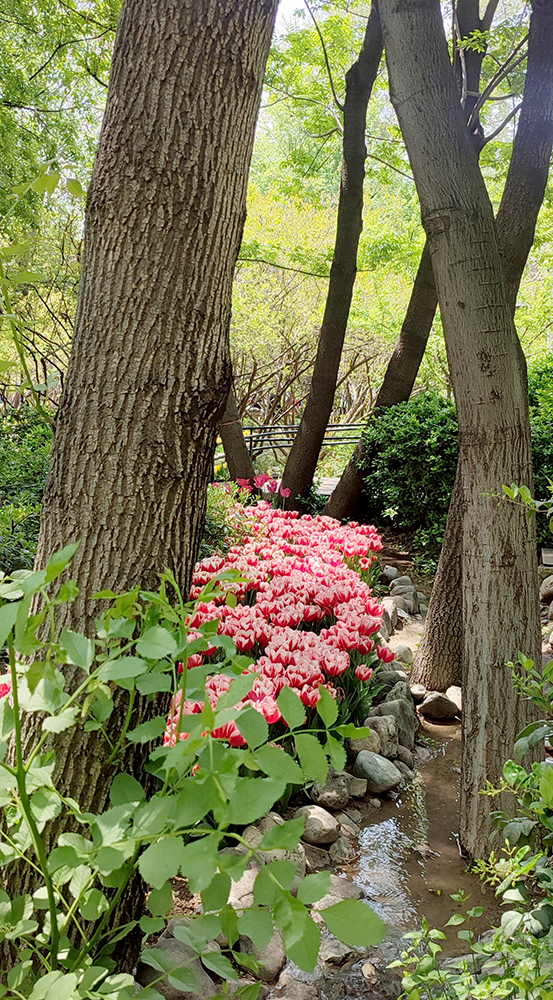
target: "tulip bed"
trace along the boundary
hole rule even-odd
[[[320,686],[339,702],[345,722],[366,714],[370,682],[376,665],[393,661],[394,653],[378,639],[382,623],[382,609],[373,597],[369,581],[382,543],[374,527],[351,522],[345,526],[330,517],[303,515],[274,508],[262,500],[253,506],[235,505],[235,519],[245,533],[241,544],[232,545],[226,554],[205,558],[195,566],[191,597],[198,601],[190,625],[189,642],[197,644],[207,623],[217,621],[217,634],[231,637],[239,652],[251,656],[252,661],[246,672],[252,674],[252,686],[243,701],[260,712],[271,726],[284,725],[276,700],[283,686],[293,689],[307,708],[314,708],[321,696]],[[185,737],[183,716],[203,711],[204,701],[183,700],[180,691],[172,703],[165,740],[168,744]],[[217,671],[215,661],[213,674],[207,678],[206,693],[213,709],[233,678]],[[236,747],[246,742],[233,721],[213,733]],[[199,652],[191,650],[186,665],[188,669],[208,662],[218,652],[215,644]],[[201,601],[203,588],[220,578],[219,591],[208,601]],[[238,571],[239,581],[224,579],[229,570]]]

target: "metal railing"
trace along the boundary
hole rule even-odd
[[[256,458],[264,451],[279,448],[291,448],[300,425],[276,425],[262,425],[244,428],[244,432],[249,451],[252,458]],[[357,443],[361,432],[365,425],[361,423],[353,423],[351,424],[329,424],[325,433],[322,447],[330,447]]]

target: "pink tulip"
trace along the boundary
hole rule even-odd
[[[277,480],[272,479],[269,479],[266,484],[266,486],[267,490],[271,493],[275,493],[278,485]]]
[[[239,487],[248,487],[251,485],[249,479],[238,478],[237,477],[236,482]]]
[[[395,658],[395,653],[387,646],[377,646],[377,654],[381,661],[385,663],[391,663]]]
[[[258,488],[262,488],[270,479],[269,475],[265,473],[261,473],[254,477],[254,485]]]
[[[372,677],[374,670],[370,668],[363,664],[361,664],[356,667],[355,672],[355,676],[360,680],[364,682],[368,681]]]
[[[291,496],[291,492],[292,492],[290,488],[286,488],[281,486],[279,491],[281,496],[284,498],[288,498]]]

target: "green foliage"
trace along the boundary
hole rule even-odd
[[[206,516],[203,536],[200,547],[199,558],[204,558],[216,552],[225,553],[231,544],[236,544],[243,537],[247,530],[247,525],[238,523],[236,512],[236,502],[245,503],[248,499],[248,493],[240,488],[236,483],[230,481],[223,483],[213,483],[208,486]]]
[[[17,410],[10,408],[0,413],[0,570],[6,573],[31,567],[36,550],[40,517],[40,506],[49,463],[52,435],[52,427],[28,404]]]
[[[297,819],[269,830],[255,849],[242,835],[242,827],[259,819],[284,795],[289,780],[327,779],[329,754],[318,740],[325,732],[305,732],[305,711],[299,697],[284,687],[278,703],[289,722],[301,766],[275,745],[267,745],[268,728],[264,718],[244,707],[236,690],[237,705],[211,709],[204,682],[213,666],[177,672],[189,647],[188,621],[196,606],[185,603],[172,573],[162,573],[159,593],[100,594],[109,607],[97,619],[93,638],[55,625],[59,608],[79,595],[75,583],[58,583],[78,545],[72,545],[53,556],[44,571],[0,575],[0,647],[7,644],[10,696],[0,697],[0,804],[5,818],[0,833],[0,866],[7,887],[13,862],[33,867],[34,892],[14,897],[0,890],[0,943],[13,942],[18,956],[0,984],[0,996],[32,1000],[160,998],[155,986],[163,981],[191,992],[200,992],[191,964],[197,959],[223,979],[237,980],[234,962],[246,963],[235,942],[245,932],[261,948],[280,930],[287,955],[306,971],[314,970],[321,936],[309,909],[328,889],[327,875],[310,877],[296,889],[297,873],[292,860],[273,860],[266,852],[297,847],[304,823]],[[113,776],[108,803],[100,813],[87,812],[55,782],[56,734],[70,730],[76,745],[83,730],[108,743]],[[173,931],[191,950],[193,958],[176,967],[164,950],[146,947],[150,933],[163,931],[172,902],[170,879],[179,874],[187,878],[191,891],[201,893],[205,913]],[[349,900],[319,911],[328,928],[348,944],[368,946],[382,939],[385,925],[363,902]],[[205,703],[202,713],[186,717],[186,739],[177,725],[176,737],[155,745],[167,725],[165,715],[155,715],[155,692],[164,690],[167,677],[173,692]],[[137,993],[133,977],[116,971],[116,945],[138,925],[143,933],[142,961],[159,973],[149,988]],[[137,870],[151,887],[148,914],[120,926],[115,915],[120,901]],[[155,786],[148,794],[136,777],[119,770],[127,740],[154,745],[144,759]],[[228,902],[231,880],[238,881],[254,855],[258,871],[254,886],[254,907],[238,914]],[[231,720],[244,729],[249,746],[235,749],[212,735],[213,730]],[[217,668],[240,684],[245,664],[229,641]],[[338,744],[340,733],[332,707],[323,697],[319,718],[326,719]],[[136,726],[147,705],[139,702],[140,682],[149,677],[147,719]],[[22,728],[30,713],[36,717],[34,739],[22,741]],[[209,944],[223,932],[230,943],[222,952],[214,952]],[[43,834],[51,819],[58,820],[53,840]],[[274,760],[275,753],[290,761],[291,773]],[[29,613],[33,597],[43,606],[39,614]],[[117,732],[108,722],[112,717],[126,720]],[[195,639],[195,648],[207,650],[210,639]],[[168,589],[177,599],[174,607],[167,598]]]

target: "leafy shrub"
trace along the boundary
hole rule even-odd
[[[458,431],[455,405],[435,391],[428,390],[406,402],[387,409],[369,423],[364,433],[369,460],[366,470],[364,502],[367,519],[383,525],[388,517],[397,527],[416,529],[415,544],[430,555],[437,556],[443,540],[448,508],[455,477],[458,455]],[[529,369],[529,394],[534,470],[534,491],[536,496],[547,496],[548,481],[553,475],[553,358],[549,356]],[[548,525],[538,520],[537,527],[539,544],[548,544]],[[501,491],[503,483],[497,483],[497,493]]]
[[[320,732],[306,732],[304,707],[298,695],[285,687],[279,696],[279,708],[288,725],[291,744],[303,746],[299,766],[286,749],[268,742],[269,726],[261,713],[242,703],[245,670],[251,659],[239,656],[228,636],[218,637],[208,625],[194,640],[195,652],[216,644],[223,653],[216,670],[230,683],[216,713],[204,688],[213,663],[177,672],[190,647],[189,623],[198,608],[185,602],[171,573],[162,574],[159,593],[102,594],[109,603],[92,638],[56,625],[59,608],[79,594],[73,581],[53,587],[77,546],[69,546],[50,560],[46,570],[0,578],[0,647],[8,646],[9,676],[0,682],[0,803],[4,816],[0,832],[0,864],[6,889],[0,890],[0,945],[7,940],[15,950],[14,966],[1,974],[0,996],[22,1000],[60,997],[84,1000],[164,1000],[154,986],[163,981],[180,990],[200,992],[192,966],[197,957],[223,980],[238,980],[234,962],[256,971],[257,964],[237,946],[244,933],[262,950],[278,928],[287,956],[308,972],[314,970],[321,934],[309,911],[311,904],[323,898],[331,884],[328,872],[307,876],[292,894],[297,874],[293,861],[275,860],[266,852],[295,849],[303,831],[303,817],[272,827],[255,849],[242,835],[242,828],[262,817],[285,793],[288,783],[327,779],[328,752],[319,737],[338,745],[343,737],[334,700],[321,696],[318,709]],[[100,813],[82,812],[78,802],[59,789],[55,780],[56,734],[72,732],[77,743],[81,729],[109,739],[114,774],[107,807]],[[182,872],[193,891],[201,893],[204,913],[173,932],[190,947],[193,958],[176,966],[162,950],[146,947],[149,935],[163,932],[172,905],[171,878]],[[329,931],[349,944],[366,947],[383,939],[385,925],[361,900],[347,900],[318,911]],[[186,720],[189,736],[163,746],[154,744],[166,728],[166,717],[157,714],[136,726],[136,695],[151,699],[171,690],[181,698],[203,699],[204,709]],[[117,944],[138,925],[143,934],[142,961],[158,972],[150,986],[138,990],[132,975],[117,973]],[[137,921],[117,925],[118,901],[138,871],[151,889],[147,912]],[[148,793],[135,775],[116,773],[127,742],[153,745],[147,768],[155,788]],[[232,882],[240,879],[254,854],[259,866],[254,885],[254,906],[238,913],[228,901]],[[34,894],[9,896],[10,872],[12,864],[26,864],[34,871]],[[213,734],[223,719],[235,724],[246,744],[235,748]],[[105,728],[116,702],[123,724],[114,744]],[[37,713],[34,739],[22,741],[22,727],[27,713]],[[28,613],[33,595],[40,595],[44,610],[39,616]],[[214,951],[209,944],[223,932],[229,947]],[[168,604],[166,587],[176,594],[176,606]],[[49,836],[48,822],[57,819],[57,834]],[[247,995],[252,1000],[258,996],[255,985]],[[214,596],[213,584],[201,598]]]
[[[31,567],[36,551],[40,518],[40,506],[49,465],[53,427],[30,406],[24,406],[19,410],[9,409],[0,414],[0,570],[6,573]]]

